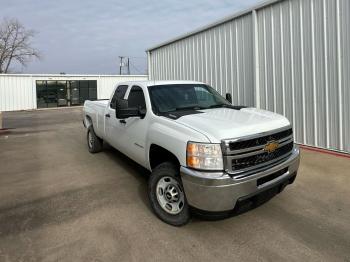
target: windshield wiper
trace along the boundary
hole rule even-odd
[[[214,104],[216,105],[212,105],[207,108],[222,108],[220,107],[228,108],[232,108],[232,105],[226,104]]]
[[[185,107],[177,107],[175,111],[182,110],[192,110],[190,109],[195,110],[205,109],[205,107],[195,106],[187,106]]]

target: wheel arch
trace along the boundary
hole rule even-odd
[[[93,123],[92,119],[89,115],[85,115],[84,120],[84,125],[87,129],[88,128],[92,125],[93,125]]]
[[[149,154],[149,164],[152,171],[156,166],[157,166],[162,163],[167,162],[171,162],[176,165],[179,166],[180,166],[180,162],[178,158],[175,154],[168,150],[156,144],[152,144],[150,145]]]

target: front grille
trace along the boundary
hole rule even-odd
[[[256,138],[242,141],[234,142],[230,142],[229,144],[229,148],[232,152],[232,150],[237,150],[244,149],[252,147],[264,145],[268,143],[270,141],[274,140],[276,141],[281,139],[292,135],[292,129],[288,129],[277,133]]]
[[[256,155],[241,158],[232,160],[232,171],[237,170],[244,169],[258,165],[262,163],[271,161],[272,160],[280,157],[286,154],[292,150],[295,143],[291,142],[290,143],[281,147],[272,153],[268,153],[266,152]]]
[[[268,133],[264,133],[259,136],[240,138],[242,139],[223,140],[223,149],[227,171],[235,177],[243,177],[252,173],[258,169],[281,161],[291,154],[294,146],[292,129],[290,127],[282,130],[276,130]],[[274,151],[265,146],[272,142],[278,143],[278,147]]]

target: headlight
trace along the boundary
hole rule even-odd
[[[223,170],[223,160],[221,148],[220,144],[206,144],[202,143],[188,142],[187,147],[187,166],[193,168],[197,169],[210,170]]]

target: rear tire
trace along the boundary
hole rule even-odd
[[[190,212],[179,174],[179,168],[171,162],[164,162],[156,167],[153,171],[149,179],[148,188],[148,195],[152,209],[156,216],[166,223],[175,226],[181,226],[187,224],[190,219]]]
[[[97,153],[101,151],[102,151],[103,145],[103,140],[98,137],[97,137],[95,133],[92,125],[91,124],[88,128],[87,135],[87,139],[88,149],[90,153]]]

